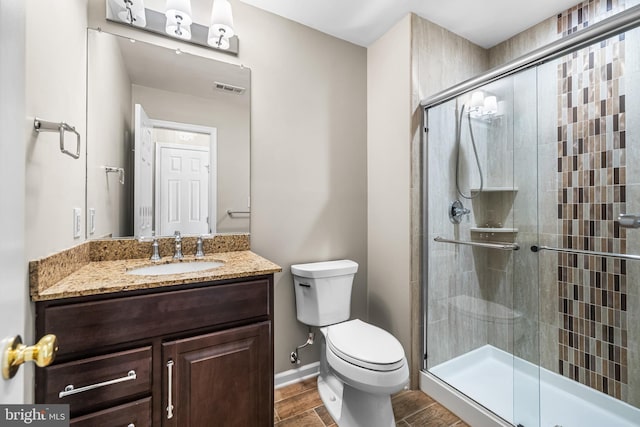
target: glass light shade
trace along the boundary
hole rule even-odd
[[[179,23],[168,20],[165,27],[165,32],[170,36],[185,40],[191,40],[191,30],[189,25],[185,25],[183,23],[177,24]]]
[[[139,27],[146,27],[146,20],[145,9],[143,0],[116,0],[115,3],[121,8],[117,14],[117,15],[120,20]]]
[[[192,16],[191,5],[189,0],[167,0],[166,7],[165,15],[167,19],[167,28],[170,24],[174,24],[180,21],[181,25],[187,26],[191,25],[192,21]]]
[[[483,92],[479,91],[475,91],[477,92],[472,93],[470,102],[469,103],[469,109],[476,109],[483,106],[484,102],[484,96]]]
[[[167,0],[165,13],[166,21],[165,32],[171,36],[186,40],[191,40],[191,31],[190,26],[192,22],[191,13],[191,5],[189,0]]]
[[[235,34],[233,26],[233,19],[231,6],[228,0],[214,0],[211,17],[211,24],[209,29],[208,44],[213,45],[211,38],[219,39],[221,35],[225,38],[230,38]]]
[[[498,107],[497,100],[496,96],[489,96],[484,99],[484,114],[487,114],[491,115],[496,114]]]

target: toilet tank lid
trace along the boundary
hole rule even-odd
[[[359,265],[355,262],[350,260],[336,260],[332,261],[318,262],[292,265],[291,268],[292,273],[297,276],[309,278],[315,278],[330,277],[351,274],[356,274]]]

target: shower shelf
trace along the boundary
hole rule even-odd
[[[498,228],[486,227],[471,227],[470,231],[476,233],[498,233],[507,234],[509,233],[514,234],[518,233],[518,229],[516,228],[508,228],[502,227]]]
[[[515,187],[484,187],[482,190],[483,193],[488,192],[494,192],[492,193],[501,192],[517,192],[519,188]],[[480,192],[480,188],[472,188],[470,193],[476,193]]]

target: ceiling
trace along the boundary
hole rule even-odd
[[[485,48],[489,48],[538,23],[578,3],[578,0],[445,0],[265,0],[240,0],[246,3],[289,19],[344,40],[366,47],[370,45],[389,30],[392,26],[408,13],[412,12],[457,34]]]

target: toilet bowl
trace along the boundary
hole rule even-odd
[[[305,324],[321,327],[321,348],[320,373],[318,379],[318,391],[327,410],[340,427],[386,427],[395,426],[390,395],[403,389],[409,379],[409,369],[402,345],[393,335],[380,328],[357,319],[349,320],[352,281],[358,266],[355,262],[346,260],[317,263],[301,264],[290,267],[294,276],[298,319]]]
[[[329,365],[342,380],[364,391],[381,394],[391,394],[401,390],[408,380],[408,371],[406,359],[401,344],[390,334],[382,329],[356,319],[327,327],[322,331],[327,347],[327,360]]]

